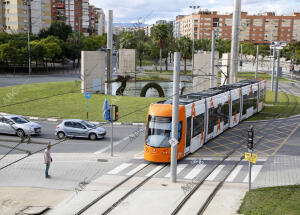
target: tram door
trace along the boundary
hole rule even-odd
[[[191,141],[192,123],[192,116],[188,116],[190,117],[187,117],[186,126],[186,140],[185,149],[185,153],[189,153],[190,149]]]

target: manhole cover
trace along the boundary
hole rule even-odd
[[[108,162],[108,160],[104,159],[97,159],[98,162]]]

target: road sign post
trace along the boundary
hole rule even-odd
[[[87,121],[88,119],[88,101],[91,97],[91,93],[90,92],[86,92],[85,95],[85,96],[87,103],[87,113],[86,111]]]
[[[251,156],[249,157],[252,157],[253,149],[253,144],[254,130],[252,125],[248,131],[248,145],[247,143],[248,149],[248,154],[249,152]],[[249,182],[249,192],[251,189],[251,175],[252,163],[249,159],[249,180],[248,178]],[[247,155],[245,155],[246,160],[247,159]]]

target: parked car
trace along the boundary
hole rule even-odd
[[[37,123],[29,121],[26,119],[20,116],[16,115],[0,115],[0,133],[13,134],[15,134],[20,137],[22,136],[33,135],[40,135],[41,131],[41,125]]]
[[[88,138],[92,140],[95,140],[99,138],[104,138],[106,134],[106,130],[105,129],[101,127],[97,127],[97,126],[89,122],[79,119],[67,119],[69,120],[65,120],[56,127],[56,130],[55,135],[60,139],[62,139],[66,137],[73,137]]]

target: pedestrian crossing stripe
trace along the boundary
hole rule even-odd
[[[143,170],[142,169],[147,166],[147,163],[138,163],[140,164],[132,163],[123,163],[106,173],[112,175],[124,175],[129,176],[133,175],[138,172],[138,171],[142,170],[140,176],[148,177],[152,175],[164,167],[164,164],[157,165],[151,168]],[[205,175],[213,168],[214,164],[203,163],[199,164],[190,164],[182,163],[177,165],[177,177],[184,179],[192,180],[198,177],[202,174]],[[238,182],[248,183],[248,162],[244,159],[230,174],[226,180],[226,182]],[[225,165],[225,162],[224,165],[220,165],[207,177],[206,181],[216,181],[216,179],[225,177],[229,170],[228,167],[233,164],[229,164]],[[255,180],[261,171],[263,167],[262,162],[252,166],[251,183]],[[156,175],[158,177],[163,178],[169,178],[171,174],[170,173],[170,167],[168,166],[167,168]],[[256,161],[264,162],[267,159],[261,158]],[[209,159],[202,159],[208,161],[213,161],[210,157]],[[228,162],[233,159],[227,159]],[[219,176],[222,175],[222,177]]]

